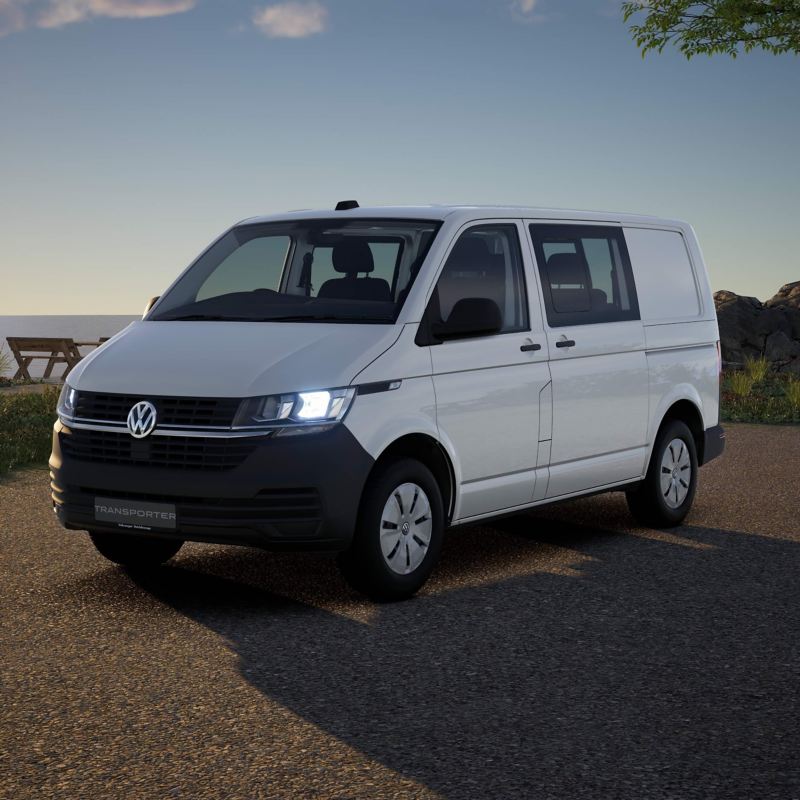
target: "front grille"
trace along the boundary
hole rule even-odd
[[[220,498],[181,496],[112,491],[80,486],[76,487],[78,494],[74,494],[72,488],[68,489],[69,503],[79,510],[84,505],[87,513],[93,512],[94,496],[110,496],[115,499],[176,504],[181,519],[200,519],[210,522],[217,520],[242,522],[262,519],[270,521],[303,521],[319,519],[323,513],[319,492],[314,488],[265,489],[252,498]]]
[[[242,437],[238,438],[161,436],[152,436],[146,439],[135,439],[126,432],[120,433],[92,430],[73,429],[60,433],[60,442],[63,455],[76,460],[100,463],[173,468],[177,469],[224,470],[238,466],[254,451],[263,438]]]
[[[234,398],[165,397],[161,396],[113,394],[80,391],[78,395],[75,414],[75,418],[125,423],[132,405],[142,400],[149,400],[156,408],[159,426],[207,426],[228,427],[232,425],[241,400]]]

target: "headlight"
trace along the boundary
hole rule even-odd
[[[74,417],[76,409],[78,396],[78,392],[65,382],[60,395],[57,406],[57,412],[60,417]]]
[[[243,401],[234,421],[234,428],[269,427],[285,429],[288,434],[291,429],[326,429],[344,417],[355,395],[355,388],[351,387],[250,398]]]

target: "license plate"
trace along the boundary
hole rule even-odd
[[[172,504],[168,504],[121,500],[110,498],[95,497],[94,514],[96,521],[115,524],[119,527],[142,530],[161,529],[176,529],[176,507]]]

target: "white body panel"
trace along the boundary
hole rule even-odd
[[[430,348],[433,365],[438,430],[458,454],[461,474],[461,501],[457,508],[457,518],[500,509],[532,501],[533,497],[539,445],[539,393],[550,380],[546,361],[532,362],[535,355],[521,352],[519,347],[530,337],[525,334],[508,334],[479,340],[456,341]]]
[[[206,397],[243,397],[349,385],[355,375],[395,342],[401,331],[397,326],[339,324],[187,321],[173,322],[134,322],[111,341],[80,362],[70,376],[70,384],[83,390],[128,394],[144,393]]]
[[[394,325],[238,322],[136,322],[79,364],[69,379],[78,391],[208,397],[243,397],[400,380],[400,388],[356,396],[344,423],[374,459],[404,435],[422,435],[438,442],[449,460],[454,483],[453,522],[458,523],[635,481],[644,475],[653,442],[666,412],[675,402],[690,401],[700,412],[705,429],[718,423],[717,325],[708,279],[694,232],[685,223],[631,215],[557,210],[475,207],[361,209],[345,212],[352,217],[437,219],[442,224]],[[527,288],[530,330],[421,346],[414,340],[443,262],[461,231],[478,222],[500,222],[518,226]],[[621,226],[628,245],[642,319],[549,328],[543,313],[544,294],[527,229],[528,222]],[[333,217],[332,211],[289,213],[252,222]],[[521,345],[539,343],[539,351],[520,351]],[[561,339],[575,340],[571,348],[556,347]]]
[[[639,321],[557,328],[548,331],[551,357],[550,365],[553,387],[553,420],[550,481],[546,496],[554,497],[596,487],[601,483],[614,483],[638,477],[643,472],[648,423],[648,386],[643,327]],[[575,341],[575,346],[567,348],[555,347],[562,337]]]

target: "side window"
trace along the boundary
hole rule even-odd
[[[621,228],[600,226],[532,224],[530,230],[543,289],[548,321],[551,327],[640,319],[632,271],[624,237]]]
[[[463,233],[454,246],[439,277],[429,308],[432,318],[445,323],[458,300],[470,298],[487,298],[493,300],[500,310],[502,322],[501,333],[529,330],[527,300],[518,234],[516,226],[508,224],[475,226]]]
[[[680,232],[654,229],[625,228],[625,236],[633,266],[640,297],[640,311],[644,321],[664,321],[697,317],[701,312],[701,305],[694,271],[684,239]]]
[[[278,290],[290,243],[289,236],[270,236],[254,238],[234,250],[205,281],[197,291],[196,301],[236,292],[247,292],[259,289],[267,289]]]

